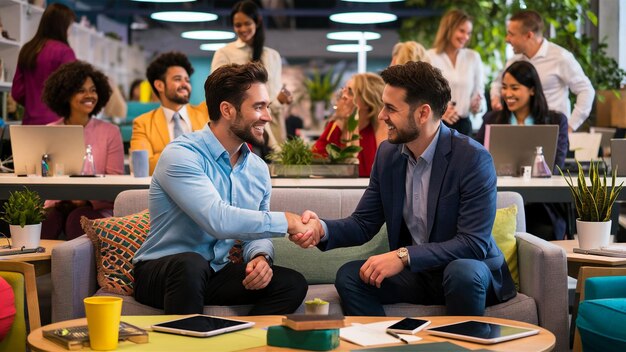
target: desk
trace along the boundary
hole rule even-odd
[[[4,256],[0,256],[0,260],[18,261],[23,262],[27,262],[34,265],[35,269],[35,275],[39,276],[47,274],[51,272],[51,253],[54,247],[60,244],[66,242],[61,240],[41,240],[40,246],[45,248],[45,252],[39,253],[30,253]],[[1,245],[5,245],[3,241],[0,241]]]
[[[419,343],[449,341],[461,346],[472,349],[480,349],[503,351],[550,351],[554,348],[556,340],[554,335],[546,329],[526,323],[504,319],[487,317],[460,317],[439,316],[435,317],[422,317],[432,321],[431,326],[443,325],[467,319],[473,319],[539,329],[541,333],[533,336],[492,345],[484,345],[432,336],[423,331],[416,334],[423,338]],[[169,346],[176,346],[175,350],[184,351],[190,351],[195,350],[202,351],[207,349],[199,344],[189,344],[191,338],[194,342],[203,341],[200,339],[154,332],[150,332],[150,343],[141,345],[135,345],[131,342],[122,342],[119,349],[124,351],[139,350],[147,351],[154,350],[155,345],[167,350]],[[30,333],[27,340],[30,347],[35,351],[68,351],[42,336],[42,330],[46,330],[86,324],[86,318],[67,321],[51,324],[35,330]],[[241,320],[256,322],[255,328],[262,328],[273,325],[280,325],[283,316],[247,316],[243,317],[232,317]],[[162,316],[124,316],[121,320],[142,327],[148,325],[168,319]],[[402,319],[391,317],[345,317],[348,324],[355,322],[360,323],[368,323],[387,320]],[[332,351],[346,351],[365,348],[342,340],[339,347]],[[289,349],[266,346],[247,349],[245,351],[256,351],[260,352],[275,351],[285,351]],[[400,346],[403,344],[394,344],[393,346]]]
[[[18,177],[13,174],[1,174],[0,179],[0,199],[8,199],[9,192],[26,186],[40,194],[43,199],[57,199],[61,200],[84,199],[114,200],[120,192],[130,189],[148,189],[152,178],[136,178],[130,175],[108,175],[102,178],[72,178],[65,176],[44,178],[36,176]],[[535,179],[525,180],[521,178],[507,177],[499,177],[497,181],[498,191],[512,191],[520,193],[526,202],[571,202],[572,198],[568,187],[561,175],[546,179]],[[271,178],[273,188],[310,188],[365,189],[369,183],[369,178]],[[626,200],[626,192],[621,192],[618,200]],[[626,182],[626,177],[616,178],[616,183]]]

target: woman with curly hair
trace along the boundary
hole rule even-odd
[[[382,95],[385,83],[381,77],[373,73],[360,73],[351,77],[342,91],[336,105],[336,110],[321,136],[317,140],[312,149],[314,153],[324,157],[328,155],[325,147],[331,143],[341,147],[346,147],[342,140],[347,140],[352,131],[348,131],[346,127],[349,118],[355,110],[357,111],[359,140],[352,144],[361,146],[362,150],[358,153],[360,177],[369,177],[377,149],[381,142],[387,138],[387,129],[379,123],[377,117],[383,106]]]
[[[109,100],[112,91],[106,76],[89,64],[81,61],[76,61],[62,66],[49,77],[45,84],[42,98],[49,108],[62,118],[48,125],[83,125],[85,144],[92,145],[96,174],[124,174],[124,155],[122,138],[119,130],[115,125],[92,117],[100,112]],[[112,216],[113,202],[92,200],[90,201],[46,201],[47,217],[43,224],[42,233],[42,238],[49,239],[56,239],[63,229],[68,240],[75,238],[83,234],[80,222],[80,217],[85,216],[92,219]]]
[[[71,9],[62,4],[55,3],[48,6],[43,14],[36,33],[33,38],[24,45],[19,53],[16,72],[13,81],[11,95],[16,101],[25,107],[24,116],[22,123],[26,125],[43,125],[57,120],[58,116],[43,103],[41,98],[45,80],[58,68],[63,64],[77,60],[75,55],[68,43],[68,30],[75,19],[75,14]]]

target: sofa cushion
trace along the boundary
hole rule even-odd
[[[492,233],[497,245],[503,253],[512,277],[518,291],[519,291],[519,282],[518,261],[516,241],[515,235],[517,223],[516,219],[517,213],[517,205],[511,205],[511,206],[497,209],[494,224],[492,229]]]
[[[274,245],[274,264],[295,270],[303,274],[309,284],[334,284],[337,270],[345,263],[356,260],[363,260],[368,258],[373,255],[384,253],[389,251],[389,249],[386,226],[383,226],[377,235],[364,245],[360,246],[333,249],[328,251],[323,252],[316,248],[303,249],[297,246],[285,238],[273,238],[272,241]]]
[[[131,261],[135,253],[143,243],[149,230],[149,214],[147,209],[141,212],[123,217],[114,217],[90,220],[84,217],[81,218],[81,225],[94,246],[94,250],[96,254],[97,280],[100,287],[106,291],[122,295],[132,295],[134,278],[132,272],[133,266]]]

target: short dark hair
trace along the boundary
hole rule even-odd
[[[70,100],[82,87],[88,77],[92,79],[96,88],[98,100],[89,116],[97,115],[107,103],[112,93],[107,77],[91,65],[83,61],[75,61],[61,66],[45,81],[42,99],[53,112],[66,119],[70,117],[71,113]]]
[[[541,15],[537,11],[531,10],[524,10],[514,14],[510,19],[510,21],[518,21],[522,23],[523,28],[526,32],[532,32],[538,35],[543,35],[544,25]]]
[[[443,76],[440,70],[425,62],[414,62],[412,61],[405,64],[390,66],[381,72],[381,76],[386,84],[396,87],[403,88],[406,90],[405,102],[409,104],[413,108],[418,104],[426,103],[430,105],[435,118],[440,118],[446,110],[448,103],[451,98],[450,88],[448,82]]]
[[[180,52],[173,51],[161,54],[155,60],[151,62],[146,71],[146,76],[154,92],[158,97],[159,93],[153,83],[157,80],[165,81],[165,75],[169,67],[178,66],[184,68],[189,77],[193,74],[194,70],[186,55]]]
[[[257,62],[253,62],[242,65],[234,64],[221,66],[208,76],[204,86],[206,103],[210,119],[217,122],[221,117],[220,108],[220,104],[224,101],[231,103],[239,110],[243,101],[246,97],[247,91],[254,83],[266,83],[268,78],[267,71],[261,63]]]

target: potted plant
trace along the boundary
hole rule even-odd
[[[8,200],[4,203],[3,210],[0,219],[6,221],[10,226],[12,247],[19,249],[22,248],[34,248],[39,247],[41,232],[41,223],[45,217],[43,202],[37,192],[32,191],[24,187],[24,190],[20,191],[11,192]]]
[[[329,103],[333,94],[338,88],[343,74],[341,73],[333,80],[334,71],[331,68],[327,73],[323,74],[316,70],[313,74],[312,78],[307,78],[304,82],[311,100],[311,111],[313,119],[316,124],[324,120]]]
[[[603,170],[602,180],[600,177],[599,170],[600,161],[596,162],[591,162],[589,173],[590,186],[587,185],[584,173],[581,165],[577,160],[578,170],[578,176],[576,186],[568,170],[568,177],[565,176],[559,167],[559,171],[566,181],[573,196],[577,214],[576,224],[578,235],[579,247],[582,249],[590,249],[597,248],[608,245],[610,235],[611,223],[611,213],[612,207],[623,187],[623,181],[618,187],[616,184],[617,166],[612,173],[612,181],[610,191],[606,181],[606,171]]]

